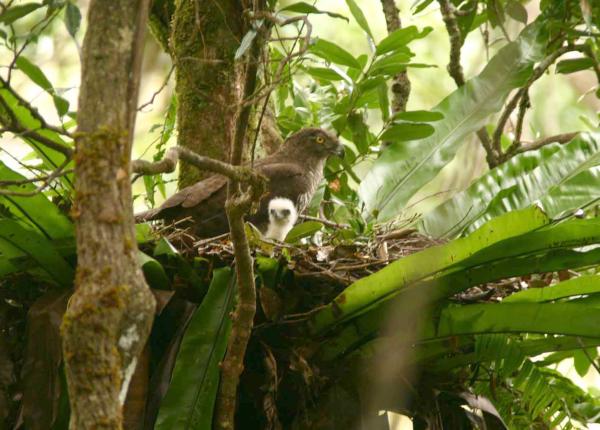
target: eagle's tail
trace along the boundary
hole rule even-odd
[[[155,209],[149,209],[149,210],[142,212],[141,212],[134,214],[134,219],[136,223],[141,223],[158,219],[159,210]]]

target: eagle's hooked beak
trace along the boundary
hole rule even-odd
[[[343,144],[342,143],[338,143],[338,146],[335,148],[334,153],[336,155],[341,159],[343,159],[345,155],[345,149]]]

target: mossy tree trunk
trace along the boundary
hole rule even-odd
[[[150,330],[155,306],[155,301],[144,280],[138,261],[130,182],[130,156],[137,103],[143,40],[150,0],[93,0],[89,6],[88,21],[89,25],[83,45],[82,71],[76,143],[76,196],[72,215],[76,222],[78,264],[75,289],[62,323],[63,347],[71,408],[70,429],[122,429],[122,410],[129,382]]]
[[[234,61],[234,56],[246,31],[243,16],[244,7],[239,0],[223,0],[216,2],[209,0],[176,0],[171,32],[170,49],[176,69],[176,90],[178,102],[178,144],[199,154],[223,161],[229,161],[229,149],[235,125],[237,108],[240,101],[242,84],[244,80],[243,74]],[[183,162],[180,166],[179,188],[189,185],[208,175]]]

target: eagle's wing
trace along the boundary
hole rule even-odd
[[[202,203],[223,188],[227,183],[227,178],[220,175],[214,175],[205,179],[190,186],[184,188],[169,198],[161,205],[161,209],[167,209],[179,206],[186,208],[190,208]]]
[[[296,205],[298,211],[301,212],[305,209],[313,195],[320,180],[320,175],[312,175],[309,170],[299,163],[282,162],[266,164],[257,168],[262,173],[269,179],[268,194],[262,201],[258,212],[266,214],[266,210],[269,200],[276,197],[283,197],[292,200]]]

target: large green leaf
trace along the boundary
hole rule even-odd
[[[45,195],[40,193],[30,197],[4,196],[0,196],[0,204],[6,207],[19,222],[33,227],[37,229],[45,236],[49,239],[59,239],[74,236],[74,231],[73,226],[70,220],[63,214],[59,210],[53,203],[49,201]],[[23,176],[13,171],[0,161],[0,181],[18,181],[26,179]],[[35,186],[31,184],[4,186],[3,189],[24,192],[29,192],[35,190]]]
[[[575,250],[587,245],[600,242],[600,219],[574,220],[544,227],[496,242],[451,265],[445,270],[411,285],[403,284],[405,273],[399,271],[395,274],[400,278],[395,282],[398,287],[406,287],[401,294],[412,292],[432,303],[453,295],[468,288],[498,280],[535,273],[543,273],[572,268],[588,267],[600,263],[600,248],[593,248],[589,250]],[[325,344],[321,353],[323,359],[332,359],[360,344],[366,339],[371,339],[379,329],[385,316],[395,310],[395,302],[390,300],[392,293],[384,297],[388,301],[379,305],[368,296],[363,296],[362,308],[357,306],[354,315],[367,312],[353,319],[351,324],[346,324]],[[555,292],[556,299],[568,294],[592,294],[597,286],[583,280],[564,285]],[[343,321],[349,317],[338,297],[333,308],[333,319],[324,322],[330,325],[336,320]],[[398,300],[412,300],[412,295],[398,295]],[[416,258],[411,261],[417,264],[427,264],[425,259]],[[358,293],[353,293],[351,299],[356,301],[359,297]],[[597,306],[598,301],[588,301],[591,307]],[[376,279],[374,274],[362,280]],[[377,289],[378,285],[371,285],[372,290]],[[461,238],[450,243],[462,242]],[[595,293],[592,297],[599,297]]]
[[[405,46],[413,40],[422,38],[429,34],[433,29],[430,27],[425,27],[420,33],[416,26],[410,26],[396,30],[380,41],[376,48],[376,54],[381,55],[396,50]]]
[[[543,288],[532,288],[518,292],[507,297],[503,301],[504,303],[515,302],[547,302],[574,296],[600,293],[600,276],[596,275],[587,275],[575,278],[559,283],[555,285]]]
[[[600,309],[585,304],[569,303],[531,303],[478,304],[474,305],[448,307],[441,312],[437,326],[433,332],[426,333],[423,337],[444,337],[457,335],[481,333],[508,333],[523,332],[549,334],[556,334],[587,337],[600,337]]]
[[[388,146],[377,160],[360,185],[359,194],[364,203],[367,218],[385,221],[397,216],[411,197],[423,186],[434,178],[444,166],[450,162],[467,136],[484,126],[488,117],[500,109],[511,90],[523,84],[531,74],[534,63],[542,58],[542,46],[539,42],[537,27],[531,26],[526,28],[516,42],[510,43],[499,51],[492,59],[478,77],[472,79],[441,102],[433,111],[444,115],[444,119],[432,124],[435,133],[425,138],[406,142],[398,142]]]
[[[17,59],[16,62],[17,67],[33,81],[37,85],[44,90],[49,93],[52,97],[59,116],[63,116],[68,112],[69,103],[67,100],[57,94],[52,84],[45,75],[41,68],[34,64],[21,54]],[[69,2],[68,5],[72,5]]]
[[[0,261],[11,258],[20,257],[17,253],[19,251],[35,260],[55,282],[62,286],[67,287],[72,285],[74,274],[73,268],[66,262],[60,254],[44,236],[31,230],[25,228],[17,222],[9,219],[0,219]]]
[[[32,111],[8,90],[0,85],[0,97],[8,107],[12,116],[19,122],[21,126],[28,130],[35,130],[36,133],[45,138],[50,140],[56,144],[68,147],[71,145],[64,141],[60,135],[55,131],[48,129],[42,127],[42,124]],[[33,149],[43,161],[43,166],[49,169],[54,169],[61,165],[65,158],[63,154],[40,143],[30,136],[20,135],[19,137]],[[72,186],[70,176],[63,176],[60,180],[67,188]],[[0,119],[5,115],[2,111],[2,106],[0,106]]]
[[[336,44],[323,39],[318,39],[311,44],[309,50],[314,54],[330,62],[347,66],[357,69],[361,69],[361,65],[354,57],[354,56],[347,51]]]
[[[429,248],[401,259],[392,263],[381,270],[357,281],[348,287],[328,305],[323,307],[312,316],[311,323],[313,332],[319,332],[329,327],[333,324],[361,312],[378,301],[382,300],[396,292],[403,287],[455,265],[469,258],[479,251],[494,244],[539,228],[547,224],[549,220],[543,212],[537,208],[533,207],[523,211],[513,212],[492,220],[466,238],[458,239],[445,244]]]
[[[215,270],[209,290],[202,303],[195,312],[187,328],[178,353],[170,385],[166,395],[161,404],[155,428],[157,430],[185,429],[194,430],[206,430],[212,428],[213,411],[220,374],[219,363],[224,355],[231,326],[229,315],[233,301],[235,284],[231,268],[223,268]]]
[[[155,259],[141,251],[138,251],[138,259],[147,282],[150,287],[156,289],[160,289],[167,290],[170,286],[170,282],[168,277],[165,272],[164,267]]]
[[[348,21],[350,20],[348,18],[340,14],[328,11],[320,10],[314,6],[308,3],[304,2],[296,2],[281,9],[280,12],[294,12],[308,14],[326,14],[334,18],[339,18]]]
[[[373,36],[367,20],[365,16],[360,8],[354,0],[345,0],[353,16],[359,25],[372,40]]]
[[[27,15],[41,7],[45,5],[41,3],[26,3],[19,5],[13,6],[6,9],[0,14],[0,22],[6,25],[10,25],[15,21]]]
[[[598,188],[600,184],[600,134],[584,134],[565,145],[555,144],[534,152],[524,153],[489,171],[476,181],[468,188],[428,213],[423,217],[421,227],[425,232],[434,236],[448,235],[452,236],[463,231],[471,231],[492,218],[507,211],[523,208],[537,201],[550,217],[582,207],[598,198]]]

